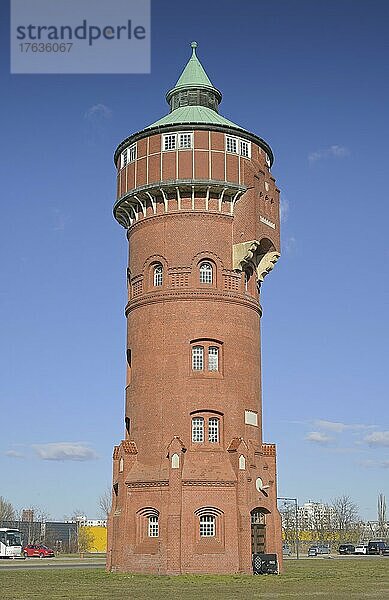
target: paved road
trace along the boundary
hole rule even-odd
[[[105,568],[105,558],[87,558],[83,559],[75,558],[58,558],[50,559],[29,558],[25,559],[5,559],[0,561],[0,574],[2,570],[38,569],[53,569],[57,568],[64,569],[77,569],[100,568]]]

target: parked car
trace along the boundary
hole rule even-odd
[[[382,551],[382,555],[385,556],[389,556],[389,546],[387,545]]]
[[[338,553],[342,555],[347,555],[354,554],[355,552],[355,546],[351,544],[341,544],[338,549]]]
[[[354,554],[359,555],[366,555],[367,553],[367,548],[368,548],[367,544],[363,543],[361,544],[357,544],[355,547],[355,549]]]
[[[369,541],[368,544],[367,553],[370,555],[378,555],[383,553],[383,550],[386,546],[385,542],[381,540],[375,541]]]
[[[54,557],[54,551],[46,546],[41,544],[29,544],[23,548],[23,555],[26,557],[30,557],[49,558]]]
[[[308,551],[308,557],[310,555],[315,556],[321,554],[330,554],[331,550],[329,544],[321,543],[318,543],[311,545]],[[309,555],[310,551],[312,551],[312,554],[310,554]]]
[[[283,556],[290,556],[291,554],[291,549],[288,543],[283,543],[282,550]]]

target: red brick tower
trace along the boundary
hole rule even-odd
[[[221,93],[212,84],[196,56],[196,43],[192,42],[192,55],[175,87],[166,94],[171,113],[123,141],[114,153],[119,178],[113,216],[127,231],[129,247],[127,322],[127,378],[124,440],[113,451],[113,508],[109,519],[108,562],[109,570],[161,573],[251,573],[252,552],[276,552],[281,561],[281,525],[276,503],[276,445],[262,443],[260,343],[260,285],[279,257],[279,192],[270,171],[274,154],[266,142],[218,114]]]

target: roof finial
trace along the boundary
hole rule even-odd
[[[194,42],[191,42],[192,54],[192,56],[195,56],[196,54],[196,49],[198,45],[196,41],[192,41]]]

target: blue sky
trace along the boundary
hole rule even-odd
[[[9,69],[7,10],[2,2],[0,84],[2,214],[0,303],[1,401],[0,493],[20,508],[30,505],[42,506],[56,519],[80,509],[92,517],[98,514],[98,497],[110,485],[112,446],[122,438],[125,372],[125,294],[126,243],[124,230],[113,220],[111,211],[116,189],[112,154],[120,140],[167,113],[164,94],[174,84],[190,54],[189,43],[194,39],[199,42],[198,54],[212,81],[224,94],[221,113],[267,140],[275,152],[274,174],[283,195],[282,257],[262,287],[263,398],[265,439],[278,445],[279,495],[326,501],[346,492],[359,506],[362,517],[374,519],[378,492],[389,494],[388,343],[388,137],[388,96],[389,4],[385,1],[329,0],[188,2],[187,0],[152,3],[152,66],[151,75],[10,76]]]

